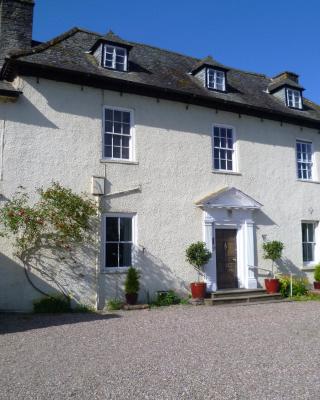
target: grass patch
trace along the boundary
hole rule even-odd
[[[95,313],[96,311],[97,310],[93,307],[89,305],[83,304],[78,304],[72,311],[76,313]]]
[[[320,295],[315,294],[311,293],[308,293],[308,294],[296,296],[293,296],[291,299],[295,301],[320,301]]]

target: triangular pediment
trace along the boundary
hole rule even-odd
[[[248,195],[238,189],[234,187],[226,187],[218,191],[211,193],[196,202],[197,206],[205,208],[215,208],[238,209],[260,209],[262,206],[262,204],[258,202]]]

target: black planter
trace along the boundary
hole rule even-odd
[[[138,297],[138,293],[135,293],[131,294],[125,294],[127,304],[130,305],[135,305],[137,302]]]

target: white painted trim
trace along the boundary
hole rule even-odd
[[[222,216],[224,211],[220,209],[207,209],[204,210],[203,227],[203,239],[207,247],[212,253],[212,258],[205,267],[207,287],[208,291],[217,291],[217,285],[216,252],[215,233],[217,229],[233,229],[237,230],[237,275],[239,288],[257,288],[257,281],[253,272],[249,270],[249,265],[254,265],[255,257],[254,222],[252,219],[252,210],[237,210],[233,212],[231,216],[225,217]]]
[[[299,89],[295,89],[289,88],[287,87],[285,91],[286,93],[286,103],[288,107],[296,109],[302,109],[302,98],[301,91]],[[289,95],[288,93],[290,90],[293,94],[293,99],[294,97],[294,92],[300,93],[299,94],[299,103],[297,108],[295,105],[289,105]]]
[[[132,163],[136,163],[135,156],[135,128],[134,113],[134,109],[120,107],[108,105],[103,105],[102,110],[102,130],[101,153],[101,161],[107,162],[108,161],[113,162]],[[105,124],[105,113],[106,109],[110,109],[114,111],[122,111],[130,113],[130,138],[129,159],[116,158],[108,157],[104,157],[104,150],[105,142],[104,144]]]
[[[221,173],[230,173],[237,174],[239,173],[238,166],[238,154],[237,156],[238,151],[237,138],[236,130],[235,126],[224,124],[217,123],[213,123],[212,126],[211,134],[212,154],[212,172]],[[214,127],[230,129],[232,130],[233,149],[232,158],[232,170],[215,169],[214,166]]]
[[[125,72],[128,70],[128,52],[126,48],[124,47],[118,46],[111,44],[105,43],[103,46],[103,67],[105,68],[112,69],[116,71]],[[124,69],[122,70],[118,70],[115,65],[116,63],[116,53],[115,56],[113,55],[112,63],[112,67],[108,66],[106,66],[106,47],[111,47],[115,49],[120,49],[125,51],[124,62]]]
[[[101,244],[100,248],[101,256],[101,260],[100,273],[122,273],[128,270],[129,266],[127,267],[114,267],[110,268],[104,267],[106,254],[105,251],[106,236],[105,221],[106,217],[127,217],[125,218],[131,217],[132,219],[132,266],[135,266],[137,261],[136,256],[136,247],[138,242],[137,235],[137,214],[130,212],[110,212],[101,214]]]
[[[295,146],[295,151],[296,171],[297,181],[310,182],[318,182],[319,177],[317,171],[315,154],[313,141],[304,138],[298,137],[296,137]],[[297,146],[297,142],[310,144],[311,146],[312,167],[311,169],[312,177],[311,179],[307,179],[299,178],[298,172],[298,167]]]

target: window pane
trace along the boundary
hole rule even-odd
[[[104,149],[104,157],[112,157],[112,147],[110,146],[105,146]]]
[[[308,224],[308,240],[309,242],[313,242],[314,240],[314,228],[313,224]]]
[[[124,124],[122,125],[123,127],[123,134],[130,135],[130,125],[128,124]]]
[[[121,122],[121,113],[122,115],[121,111],[116,111],[115,109],[114,114],[114,120],[117,122]]]
[[[121,144],[121,136],[118,135],[114,135],[113,138],[113,145],[115,146],[119,146],[120,148]]]
[[[129,148],[122,148],[122,159],[128,159],[131,157],[129,157],[130,155]]]
[[[105,113],[106,119],[107,120],[108,120],[112,121],[113,119],[113,110],[109,109],[106,109],[106,115]]]
[[[130,218],[120,218],[120,241],[131,241],[132,239],[132,219]]]
[[[106,246],[106,267],[110,268],[111,267],[118,267],[118,246],[120,246],[116,243],[107,243]]]
[[[220,159],[216,158],[214,160],[214,169],[219,169],[220,168],[219,164],[219,160]]]
[[[105,145],[110,146],[112,145],[112,135],[110,134],[106,134],[105,137]]]
[[[113,158],[121,158],[121,153],[120,155],[121,151],[121,148],[119,147],[113,147]]]
[[[226,168],[226,161],[225,160],[221,160],[221,169],[225,170]]]
[[[131,266],[132,264],[132,244],[130,243],[120,243],[119,248],[119,266],[122,267]]]
[[[303,242],[307,242],[308,239],[307,234],[307,224],[303,223],[302,224],[302,240]]]
[[[123,112],[123,122],[126,123],[130,124],[130,113],[128,112]]]
[[[106,220],[106,241],[119,241],[118,224],[118,218],[116,217],[107,217]]]
[[[105,129],[107,133],[108,132],[112,133],[113,131],[113,125],[112,121],[106,121],[105,125]]]
[[[309,261],[308,258],[307,245],[305,243],[302,245],[303,251],[303,261],[305,262]]]
[[[114,133],[121,133],[121,123],[115,122],[114,125]]]
[[[130,139],[131,138],[123,136],[122,139],[122,146],[125,147],[129,147]]]

